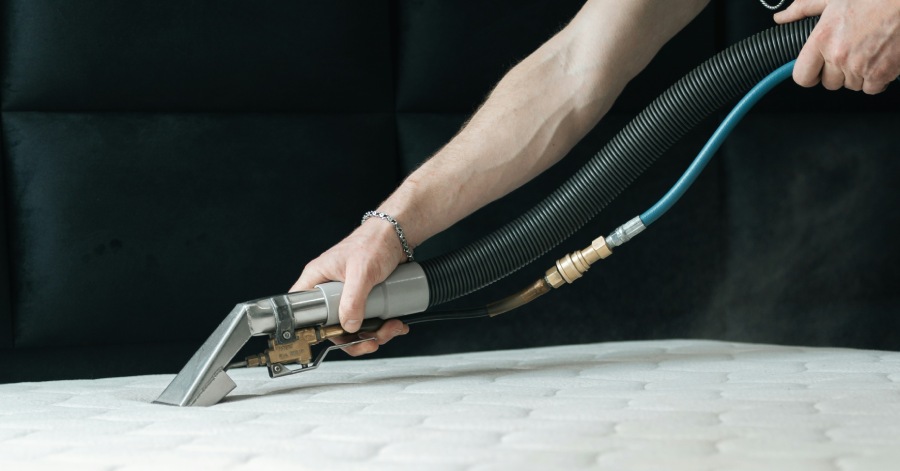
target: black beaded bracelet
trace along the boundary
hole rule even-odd
[[[402,228],[398,222],[394,218],[387,214],[375,211],[368,211],[363,215],[360,225],[370,218],[375,217],[384,220],[392,224],[399,239],[403,250],[407,258],[407,262],[411,262],[414,261],[413,252],[406,239]]]

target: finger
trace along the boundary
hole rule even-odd
[[[843,72],[840,68],[833,64],[826,62],[823,67],[821,81],[824,87],[829,90],[837,90],[841,88],[845,81],[845,76]]]
[[[862,90],[864,82],[863,78],[853,73],[848,71],[844,71],[844,82],[843,86],[849,90],[858,91]]]
[[[365,339],[370,341],[360,343],[343,348],[344,351],[353,356],[359,356],[377,351],[379,346],[386,344],[395,337],[407,334],[409,331],[409,327],[399,320],[394,319],[386,322],[377,331],[371,332],[361,332],[357,334],[358,339],[351,336],[341,337],[342,343],[346,343],[361,339]]]
[[[773,15],[775,22],[781,24],[797,21],[806,17],[819,15],[823,12],[827,2],[826,0],[796,0],[786,9]]]
[[[797,58],[793,71],[793,77],[795,82],[799,85],[807,88],[812,87],[819,83],[823,67],[825,63],[824,58],[817,48],[812,35],[801,51]]]
[[[370,340],[341,348],[346,353],[354,357],[372,353],[378,350],[379,345],[376,340]],[[361,340],[360,335],[350,335],[334,338],[333,337],[332,342],[338,345],[357,341]]]
[[[359,334],[361,338],[373,338],[377,341],[379,345],[384,345],[394,338],[394,337],[404,335],[409,332],[409,327],[405,325],[402,321],[395,319],[387,320],[376,332],[365,332]]]
[[[306,266],[298,279],[293,285],[289,291],[292,292],[313,289],[318,284],[329,281],[332,281],[316,266],[314,261]]]
[[[862,91],[869,95],[875,95],[885,91],[890,83],[866,78],[862,86]]]

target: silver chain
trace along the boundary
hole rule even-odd
[[[784,4],[785,0],[780,0],[778,4],[773,6],[769,4],[766,0],[760,0],[760,3],[766,8],[770,10],[776,10],[780,8]]]
[[[402,249],[406,256],[408,262],[414,262],[413,252],[408,243],[403,230],[398,221],[389,215],[381,212],[373,211],[367,211],[362,218],[361,223],[363,223],[371,217],[375,217],[386,221],[392,224],[401,243]]]

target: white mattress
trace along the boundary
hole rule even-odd
[[[0,385],[0,469],[154,469],[476,470],[571,469],[888,470],[900,467],[900,353],[674,340],[599,344],[428,357],[327,362],[318,370],[274,381],[261,369],[231,371],[238,387],[225,402],[209,408],[182,408],[150,404],[174,376],[170,375]]]

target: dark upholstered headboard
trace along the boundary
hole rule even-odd
[[[565,24],[582,4],[577,0],[337,0],[317,1],[3,0],[2,5],[2,88],[0,97],[0,382],[177,371],[235,303],[287,290],[306,263],[350,231],[413,168],[449,139],[507,69]],[[684,337],[900,349],[900,227],[899,90],[876,97],[783,85],[745,121],[691,191],[665,219],[576,284],[519,311],[493,320],[423,325],[377,354],[406,355],[609,340]],[[631,117],[680,76],[718,50],[771,24],[769,13],[753,2],[714,1],[626,91],[610,114],[564,162],[508,198],[491,205],[417,250],[424,259],[468,242],[533,204],[588,158]],[[536,265],[457,305],[496,298],[539,276],[557,255],[576,248],[641,211],[675,180],[716,124],[709,121],[677,146],[592,224]]]

